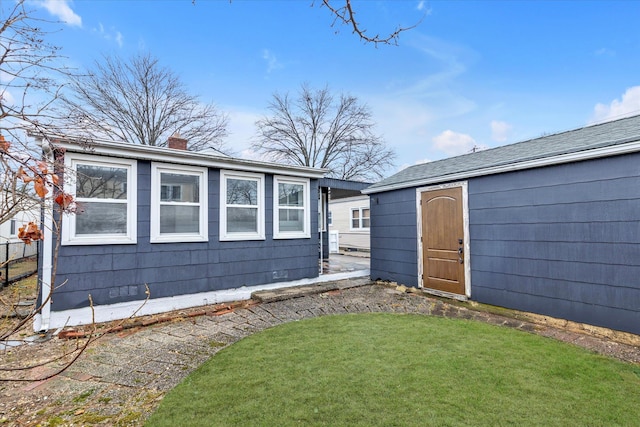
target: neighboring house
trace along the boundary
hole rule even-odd
[[[334,253],[339,252],[339,247],[343,246],[341,240],[342,238],[335,224],[343,221],[339,212],[337,220],[331,206],[336,202],[348,198],[359,197],[367,200],[369,196],[363,196],[361,191],[371,185],[370,183],[332,178],[322,178],[320,181],[321,193],[320,210],[319,215],[321,242],[321,252],[324,259],[328,259],[330,255],[330,251]],[[358,226],[368,226],[368,219],[361,216],[362,212],[353,215],[358,216]],[[368,249],[368,236],[365,238],[361,238],[355,243],[361,243],[364,250],[364,243]],[[365,207],[365,203],[361,203],[356,207],[359,209]],[[364,234],[364,227],[360,227],[362,233]],[[348,229],[345,225],[342,229],[346,231]],[[346,241],[350,242],[348,236]],[[368,214],[365,210],[364,214]]]
[[[18,237],[18,232],[20,228],[31,222],[39,223],[40,219],[40,205],[32,206],[18,212],[9,220],[1,224],[0,225],[0,243],[10,242],[12,243],[21,241]]]
[[[46,153],[57,153],[66,170],[65,188],[76,200],[76,214],[62,216],[60,235],[51,234],[52,217],[45,215],[42,267],[39,272],[45,296],[52,287],[56,290],[36,320],[35,329],[39,330],[125,318],[137,310],[139,315],[246,298],[255,290],[299,284],[319,276],[319,243],[318,220],[319,181],[325,170],[246,160],[174,149],[185,141],[170,137],[170,149],[112,142],[94,142],[88,150],[70,139],[41,141]],[[55,276],[52,280],[55,241],[61,239]],[[146,285],[150,290],[149,300],[144,305]]]
[[[492,149],[410,167],[364,190],[371,198],[371,278],[393,281],[441,294],[640,334],[640,129],[640,115]]]
[[[337,232],[339,249],[349,251],[369,251],[370,245],[370,221],[369,196],[363,195],[336,199],[332,198],[329,202],[329,228],[330,232]]]
[[[0,265],[7,261],[17,260],[37,255],[39,245],[35,243],[28,245],[18,238],[19,229],[31,222],[38,224],[40,221],[41,202],[29,196],[25,196],[18,204],[18,206],[13,206],[13,198],[3,193],[0,197],[4,206],[12,206],[12,209],[15,213],[11,218],[0,225]]]

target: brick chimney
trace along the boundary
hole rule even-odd
[[[167,142],[168,148],[175,149],[183,150],[187,150],[187,142],[189,142],[185,139],[181,138],[178,132],[177,132],[168,138]]]

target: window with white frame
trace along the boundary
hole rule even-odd
[[[351,208],[351,230],[364,230],[370,228],[370,208],[360,207],[362,208]]]
[[[264,175],[231,171],[221,171],[220,234],[220,240],[261,240],[265,239],[264,225],[265,219]]]
[[[274,181],[274,239],[301,238],[306,238],[310,237],[310,207],[309,180],[305,179],[275,176]]]
[[[173,242],[195,242],[208,240],[207,201],[207,168],[180,165],[153,163],[151,181],[151,234],[150,239],[152,243]]]
[[[137,165],[136,160],[111,158],[73,153],[66,153],[65,162],[67,181],[64,189],[75,197],[76,211],[73,215],[63,215],[62,245],[105,244],[136,244],[136,220]]]

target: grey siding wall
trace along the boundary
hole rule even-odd
[[[266,241],[219,242],[219,170],[209,168],[208,183],[209,242],[192,243],[150,243],[150,193],[151,167],[150,162],[138,161],[138,178],[137,245],[110,245],[66,246],[60,247],[57,269],[56,285],[65,284],[55,291],[52,310],[62,310],[88,306],[88,295],[91,294],[95,305],[109,304],[145,298],[145,283],[150,287],[151,299],[200,292],[220,290],[313,277],[318,276],[318,217],[317,213],[318,187],[317,180],[311,180],[310,192],[311,212],[311,239],[273,240],[273,177],[267,174],[265,183],[266,223]]]
[[[483,302],[640,334],[640,154],[636,154],[471,179],[469,183],[469,194],[472,284],[472,299]]]
[[[370,276],[373,280],[379,279],[399,282],[408,286],[417,286],[418,275],[417,254],[417,227],[416,194],[415,189],[406,189],[376,194],[371,195],[370,204],[371,223],[370,234],[371,247]]]

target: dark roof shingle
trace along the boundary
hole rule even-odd
[[[640,115],[580,128],[508,145],[431,162],[415,165],[407,168],[367,188],[364,192],[371,193],[393,189],[411,187],[425,181],[433,181],[442,178],[440,182],[446,182],[448,176],[455,175],[459,179],[461,174],[470,177],[479,175],[481,171],[490,168],[555,157],[566,154],[575,153],[640,141]]]

